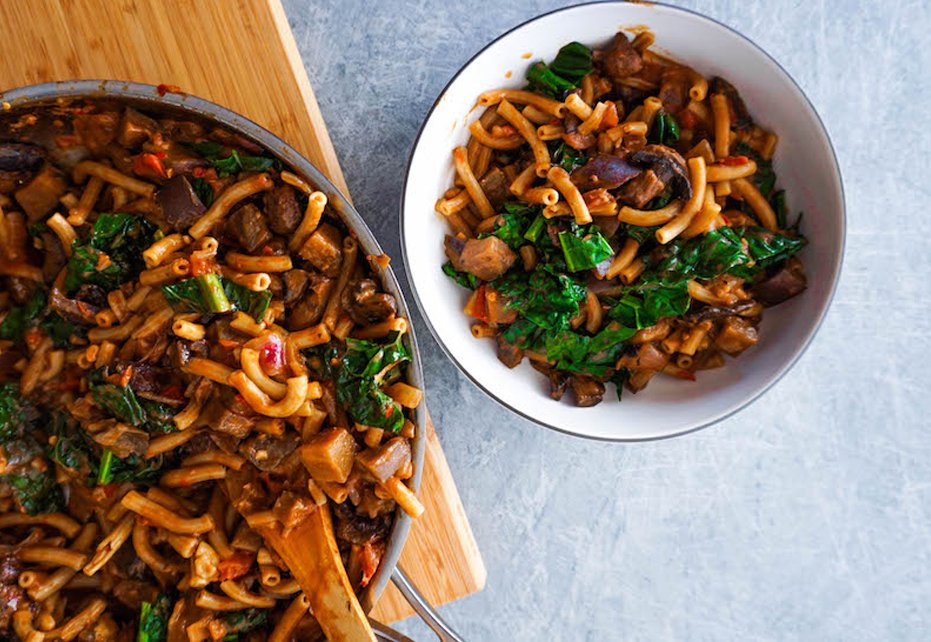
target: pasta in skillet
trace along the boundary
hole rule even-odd
[[[312,516],[332,512],[336,543],[353,591],[366,586],[380,565],[397,507],[417,517],[424,509],[407,484],[414,474],[411,446],[421,392],[407,382],[406,322],[351,234],[327,206],[327,199],[249,140],[195,120],[158,119],[117,102],[83,102],[30,110],[22,122],[48,121],[56,130],[52,147],[27,139],[0,144],[0,549],[0,636],[31,640],[309,640],[323,637],[295,571],[262,535],[300,529]]]

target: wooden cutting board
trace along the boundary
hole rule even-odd
[[[14,0],[0,3],[0,22],[5,30],[0,42],[0,90],[24,85],[66,79],[116,79],[155,84],[170,84],[233,109],[277,134],[306,156],[348,196],[348,190],[280,0]],[[487,574],[432,423],[428,429],[422,496],[427,512],[413,527],[401,559],[401,566],[433,604],[441,604],[482,589]],[[378,620],[393,621],[412,613],[400,595],[391,585],[372,613]]]

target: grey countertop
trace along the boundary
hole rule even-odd
[[[931,14],[926,1],[715,0],[679,2],[735,27],[767,50],[793,75],[821,114],[837,148],[847,193],[849,230],[844,272],[834,304],[818,337],[792,373],[753,406],[712,428],[667,442],[606,446],[550,432],[509,414],[464,378],[445,357],[420,319],[415,319],[423,351],[430,407],[489,572],[486,590],[441,609],[469,641],[506,640],[928,639],[931,634],[931,316],[931,213],[931,136],[928,124]],[[398,234],[398,202],[408,153],[422,119],[446,82],[473,53],[505,30],[563,3],[547,0],[494,3],[440,1],[390,2],[287,0],[287,13],[358,208],[390,254],[403,281]],[[425,627],[410,619],[399,626],[420,641],[433,639]]]

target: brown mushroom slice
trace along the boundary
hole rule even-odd
[[[641,169],[634,166],[621,157],[610,154],[596,154],[585,165],[574,170],[570,176],[573,183],[583,192],[600,188],[612,190],[629,181],[641,173]]]
[[[650,144],[628,156],[630,161],[639,165],[650,168],[663,183],[671,186],[676,197],[685,199],[690,198],[692,193],[688,170],[684,158],[673,149],[664,145]]]

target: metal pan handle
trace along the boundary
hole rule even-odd
[[[442,618],[419,592],[398,565],[392,574],[391,580],[418,615],[434,632],[442,642],[465,642]]]

